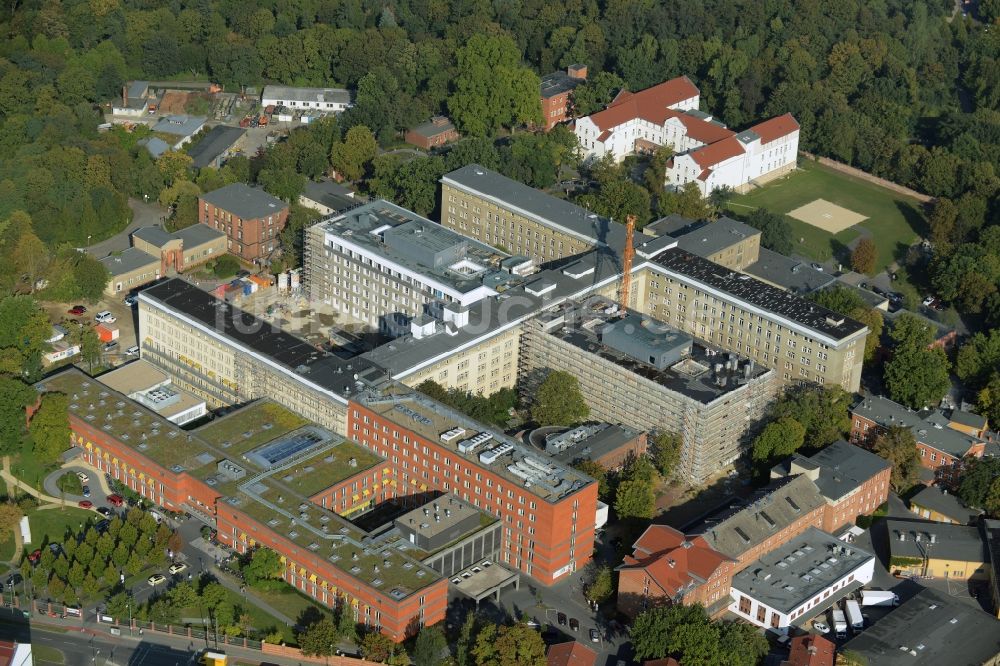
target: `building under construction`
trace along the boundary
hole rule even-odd
[[[540,314],[525,325],[520,361],[522,384],[528,396],[549,370],[564,370],[577,378],[592,419],[626,424],[648,431],[681,433],[683,445],[677,473],[691,483],[700,484],[739,457],[746,430],[762,416],[780,386],[773,371],[737,355],[712,348],[667,325],[631,311],[624,311],[610,299],[592,298],[584,302],[569,302]]]

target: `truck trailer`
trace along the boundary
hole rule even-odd
[[[845,602],[845,610],[848,621],[852,629],[856,632],[862,630],[864,627],[864,620],[862,615],[860,606],[856,600],[852,599],[847,599]]]
[[[831,622],[833,630],[838,638],[845,638],[847,635],[847,622],[843,611],[836,607],[831,608]]]
[[[883,590],[861,590],[861,606],[894,606],[899,604],[899,598],[894,592]]]

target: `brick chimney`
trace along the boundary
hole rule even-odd
[[[574,78],[585,80],[587,79],[588,69],[586,64],[574,64],[567,67],[567,75]]]

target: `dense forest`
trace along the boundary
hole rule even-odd
[[[840,160],[939,198],[929,209],[926,235],[934,242],[934,259],[923,268],[940,294],[966,312],[1000,317],[1000,257],[993,242],[979,243],[985,226],[996,219],[1000,133],[1000,32],[955,11],[951,0],[798,0],[682,2],[678,0],[506,0],[502,2],[382,0],[303,0],[291,2],[88,0],[16,2],[0,21],[0,220],[21,209],[30,215],[36,235],[52,248],[109,235],[127,223],[127,197],[148,196],[177,207],[178,225],[191,222],[196,193],[232,180],[256,181],[292,201],[305,181],[333,165],[371,192],[428,214],[434,209],[436,179],[445,171],[471,159],[490,164],[534,186],[552,186],[562,164],[573,162],[572,136],[513,131],[538,118],[536,89],[540,75],[579,61],[589,66],[590,81],[575,92],[580,110],[596,109],[623,87],[636,90],[684,73],[701,88],[704,107],[739,128],[763,117],[791,111],[802,125],[802,149]],[[321,127],[297,131],[265,154],[219,172],[190,173],[182,159],[154,162],[136,144],[136,134],[96,131],[107,105],[128,78],[175,78],[215,80],[231,90],[268,83],[345,86],[356,91],[356,107]],[[582,203],[610,214],[627,207],[647,207],[646,217],[672,210],[696,214],[705,210],[609,169],[595,178],[600,188]],[[448,113],[468,138],[446,154],[414,159],[378,154],[378,147],[396,144],[402,130],[434,113]]]

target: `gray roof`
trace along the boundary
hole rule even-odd
[[[206,117],[181,115],[173,115],[161,118],[152,128],[154,132],[160,132],[181,137],[188,137],[198,132],[204,125],[206,121]]]
[[[171,145],[157,137],[148,137],[139,140],[137,144],[144,147],[154,159],[158,158],[164,153],[171,149]]]
[[[747,238],[760,235],[760,231],[743,223],[724,216],[713,222],[707,222],[693,226],[674,235],[680,248],[706,258]]]
[[[977,527],[956,524],[932,522],[921,520],[909,520],[887,519],[886,526],[889,550],[892,557],[922,558],[926,556],[933,559],[983,563],[988,561],[985,544]],[[906,537],[902,542],[898,537],[901,533]],[[936,540],[931,544],[931,534]]]
[[[950,420],[955,423],[977,429],[985,429],[987,425],[987,421],[986,417],[974,413],[956,409],[951,412]]]
[[[127,92],[127,96],[129,100],[143,96],[147,92],[149,85],[149,81],[133,81],[128,84]]]
[[[132,233],[133,238],[138,238],[157,247],[162,247],[171,241],[175,240],[175,236],[165,231],[161,228],[157,226],[141,227]]]
[[[215,206],[244,219],[259,218],[278,213],[287,208],[287,204],[259,188],[254,188],[242,183],[235,183],[202,195],[202,199]]]
[[[828,500],[836,502],[884,470],[892,467],[889,463],[877,455],[843,440],[838,440],[808,458],[797,455],[775,466],[774,470],[780,470],[783,475],[791,473],[792,464],[805,469],[817,469],[815,482],[820,491]]]
[[[551,434],[546,439],[546,451],[555,459],[568,465],[580,459],[596,460],[618,449],[641,435],[639,431],[626,426],[603,423],[587,425]]]
[[[217,125],[210,130],[193,146],[188,149],[188,155],[193,159],[192,166],[199,169],[209,166],[212,162],[235,144],[246,132],[244,128],[221,125]]]
[[[181,229],[173,233],[173,236],[182,240],[185,249],[187,250],[220,238],[226,235],[224,232],[214,229],[205,224],[197,223]]]
[[[700,223],[699,221],[684,217],[677,214],[671,214],[658,219],[648,224],[643,227],[643,233],[659,236],[664,235],[668,235],[676,237],[684,233]]]
[[[352,96],[348,90],[337,88],[320,88],[268,85],[263,88],[261,98],[285,101],[349,104]]]
[[[434,137],[443,133],[455,130],[455,125],[448,119],[444,117],[443,122],[435,122],[434,119],[420,124],[411,129],[415,133],[428,138]]]
[[[152,265],[158,267],[160,263],[160,259],[134,247],[130,247],[117,254],[110,255],[99,260],[108,270],[112,277],[132,272],[140,268]]]
[[[987,544],[987,551],[990,558],[990,564],[991,568],[990,581],[993,590],[993,594],[992,598],[995,600],[1000,599],[1000,520],[986,519],[983,522],[984,537]]]
[[[810,526],[802,533],[790,539],[782,546],[764,555],[741,570],[732,580],[732,588],[784,613],[789,613],[873,559],[874,555],[854,545],[843,542],[832,535]]]
[[[653,263],[712,289],[723,292],[736,299],[759,309],[792,321],[817,335],[821,335],[836,342],[846,339],[866,329],[861,323],[822,307],[786,291],[763,282],[749,275],[733,271],[675,246],[666,250],[652,259]]]
[[[570,76],[564,71],[557,71],[546,75],[541,79],[540,94],[542,98],[547,99],[556,95],[573,90],[579,85],[585,82],[585,79]]]
[[[844,645],[841,650],[859,654],[873,666],[980,666],[1000,653],[1000,621],[975,607],[934,590],[925,588]]]
[[[984,512],[980,510],[974,510],[967,507],[954,495],[934,486],[926,486],[909,500],[911,507],[915,505],[932,510],[949,518],[961,524],[971,524]]]
[[[824,505],[825,501],[815,483],[804,474],[774,481],[745,503],[725,510],[720,514],[710,517],[692,532],[701,534],[712,548],[737,560],[741,554],[766,540],[812,511]]]
[[[955,457],[962,457],[979,441],[974,437],[952,429],[947,426],[948,420],[935,410],[915,412],[882,396],[864,395],[852,409],[853,413],[871,420],[884,427],[901,426],[910,427],[917,441]]]
[[[310,180],[305,183],[303,197],[331,209],[336,212],[344,212],[365,202],[367,198],[356,195],[349,189],[331,180],[324,180],[316,182]]]
[[[758,260],[744,269],[745,272],[797,294],[807,294],[835,281],[834,277],[827,273],[815,270],[809,263],[794,259],[768,249],[761,246],[759,250]]]
[[[453,185],[492,200],[505,208],[513,209],[545,225],[576,236],[581,239],[596,245],[605,245],[619,250],[624,247],[625,229],[623,225],[600,216],[572,203],[552,196],[476,164],[471,164],[442,176],[441,182]],[[642,234],[636,234],[637,240],[641,238]]]

